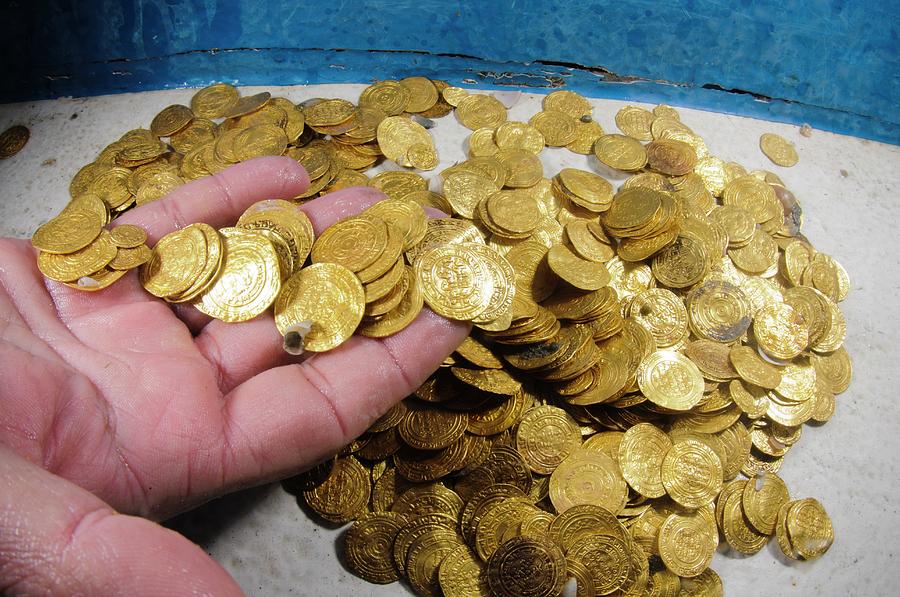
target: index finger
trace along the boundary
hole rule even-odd
[[[262,199],[289,199],[301,193],[309,186],[309,178],[304,168],[291,158],[278,156],[257,158],[240,163],[207,177],[190,182],[174,190],[162,199],[127,212],[115,220],[115,224],[134,224],[146,229],[148,237],[148,245],[153,246],[162,236],[195,222],[204,222],[216,228],[232,225],[244,210],[253,203]]]

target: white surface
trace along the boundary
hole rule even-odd
[[[834,521],[836,540],[828,555],[813,563],[784,562],[774,541],[761,553],[748,559],[718,553],[712,566],[721,576],[729,595],[895,595],[893,575],[900,525],[896,495],[900,486],[900,403],[897,399],[900,327],[900,274],[900,203],[895,195],[900,188],[900,148],[814,130],[810,138],[800,136],[798,127],[680,108],[683,121],[705,138],[712,152],[723,159],[737,161],[749,169],[766,168],[779,174],[800,200],[806,217],[803,231],[818,249],[836,257],[850,273],[853,291],[841,307],[847,317],[847,346],[854,363],[854,382],[837,400],[836,414],[824,428],[805,427],[801,441],[789,454],[781,472],[794,498],[814,496],[823,503]],[[179,525],[230,571],[248,592],[255,595],[320,594],[394,595],[402,590],[395,584],[382,587],[365,583],[346,572],[336,556],[340,531],[321,526],[298,508],[293,497],[276,485],[229,497],[180,519]],[[153,116],[168,103],[188,103],[192,90],[170,91],[6,105],[0,105],[0,131],[13,124],[26,124],[31,130],[31,139],[19,156],[0,162],[0,234],[25,237],[66,203],[68,183],[75,171],[126,130],[148,125]],[[777,132],[796,143],[801,162],[789,170],[772,165],[758,150],[758,138],[762,132]],[[451,116],[440,120],[436,136],[443,167],[463,158],[467,132]],[[314,97],[344,97],[355,101],[362,85],[331,85],[312,87],[265,88],[296,101]],[[595,160],[563,150],[545,151],[545,164],[550,175],[566,165],[612,174]],[[612,118],[623,102],[596,99],[594,115],[607,132],[617,132]],[[540,109],[540,96],[524,94],[510,112],[510,119],[524,120]]]

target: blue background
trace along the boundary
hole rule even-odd
[[[0,79],[0,102],[201,85],[214,81],[272,85],[332,82],[364,82],[421,73],[460,84],[501,87],[516,84],[544,92],[564,86],[594,96],[665,102],[797,123],[900,144],[900,67],[898,35],[899,0],[714,1],[710,0],[552,2],[545,0],[446,1],[434,0],[350,0],[277,2],[272,0],[21,0],[3,2],[0,14],[6,32],[0,39],[4,74]]]

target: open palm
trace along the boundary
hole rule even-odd
[[[121,512],[160,519],[232,490],[287,476],[331,455],[421,382],[467,334],[466,326],[443,319],[426,310],[408,329],[382,341],[355,336],[336,350],[300,362],[284,353],[271,314],[237,325],[208,319],[188,305],[174,308],[144,292],[134,271],[103,291],[88,294],[44,279],[36,268],[34,251],[27,241],[0,238],[0,590],[19,592],[223,593],[239,591],[224,571],[186,539],[142,518],[115,514]],[[295,196],[309,183],[301,167],[287,158],[260,158],[182,187],[163,200],[131,211],[117,221],[138,224],[147,229],[151,245],[168,232],[199,220],[217,227],[231,225],[245,208],[259,199]],[[316,232],[384,197],[375,190],[354,187],[304,205]]]

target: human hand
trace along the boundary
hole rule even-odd
[[[0,590],[16,593],[233,594],[241,592],[225,571],[185,538],[137,515],[159,520],[224,493],[294,474],[322,460],[363,432],[375,419],[418,386],[466,336],[468,328],[424,310],[412,325],[394,336],[379,340],[355,336],[331,352],[300,362],[284,352],[271,313],[240,324],[211,320],[188,305],[172,306],[145,293],[134,270],[108,288],[91,294],[45,279],[36,268],[35,251],[27,241],[0,238]],[[164,199],[130,211],[115,222],[141,224],[151,245],[168,232],[198,220],[219,227],[232,225],[243,210],[258,199],[295,197],[310,183],[304,170],[289,158],[259,158],[183,186]],[[331,223],[353,214],[384,197],[374,189],[352,187],[303,205],[318,235]]]

